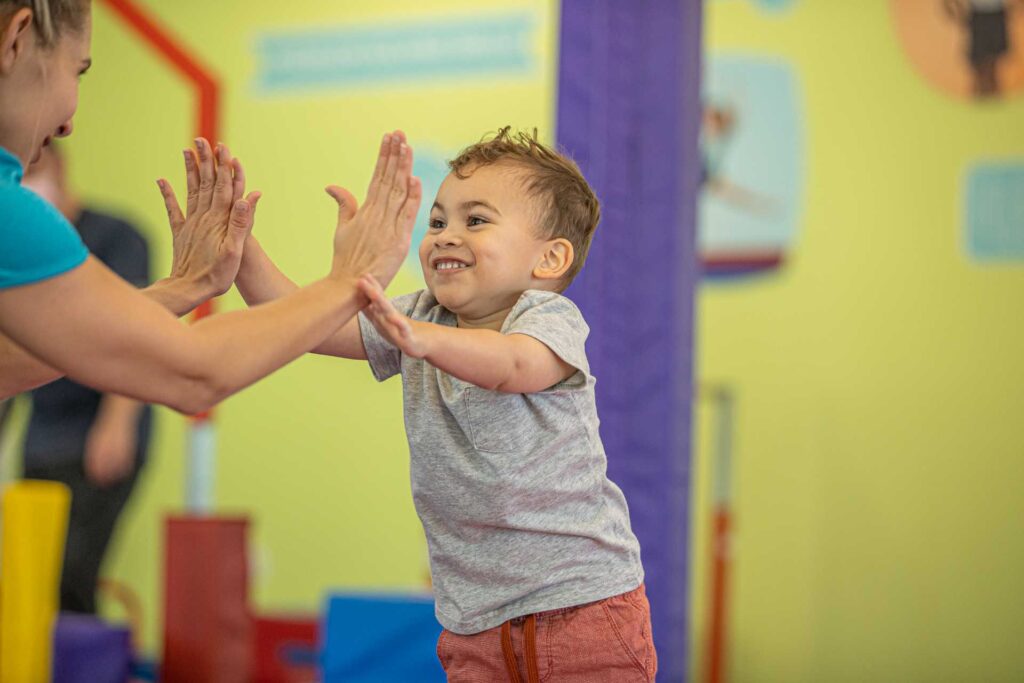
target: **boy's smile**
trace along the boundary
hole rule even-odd
[[[430,227],[420,247],[420,257],[426,284],[439,303],[455,313],[463,326],[499,327],[524,290],[549,284],[534,277],[534,269],[543,257],[548,241],[537,236],[535,199],[527,196],[523,183],[523,171],[506,163],[476,167],[465,179],[450,173],[439,190],[430,215]]]

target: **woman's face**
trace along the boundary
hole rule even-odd
[[[79,83],[81,77],[90,66],[91,21],[87,18],[81,30],[64,30],[55,45],[46,49],[39,44],[31,27],[20,39],[22,43],[21,50],[3,79],[0,101],[5,103],[0,111],[0,144],[18,157],[26,167],[39,158],[43,148],[55,138],[68,136],[73,129],[72,119],[77,108]]]

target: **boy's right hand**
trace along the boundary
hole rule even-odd
[[[334,259],[330,276],[338,279],[355,280],[368,272],[384,283],[388,283],[398,271],[408,252],[413,228],[422,197],[422,189],[419,179],[412,176],[412,149],[405,144],[405,136],[400,130],[384,136],[365,203],[356,210],[354,198],[346,191],[335,186],[327,188],[328,193],[339,203],[339,218],[334,243]]]

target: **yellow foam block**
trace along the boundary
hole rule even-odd
[[[11,484],[2,493],[2,522],[0,534],[0,683],[47,683],[51,669],[53,629],[59,607],[59,588],[71,495],[67,487],[59,483],[28,480]]]

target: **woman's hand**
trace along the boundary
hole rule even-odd
[[[413,155],[401,130],[384,136],[365,203],[356,209],[353,196],[341,187],[329,186],[326,191],[339,203],[339,214],[334,243],[334,259],[330,277],[354,280],[367,273],[372,273],[381,283],[389,283],[399,269],[407,254],[411,240],[412,231],[422,197],[422,187],[419,179],[412,176]]]
[[[233,282],[239,267],[245,242],[253,227],[255,209],[260,197],[260,192],[252,192],[243,198],[245,187],[244,169],[239,161],[231,156],[227,148],[219,144],[214,150],[204,138],[197,138],[195,151],[188,149],[184,150],[187,191],[186,211],[184,215],[169,182],[164,179],[157,180],[164,199],[173,238],[173,258],[170,278],[187,282],[203,294],[199,299],[211,298],[227,291]]]

